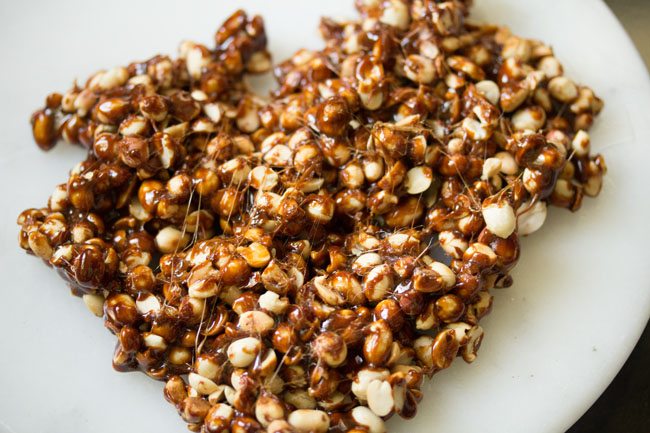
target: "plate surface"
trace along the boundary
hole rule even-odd
[[[636,342],[650,314],[650,223],[650,198],[647,174],[650,157],[650,81],[640,58],[616,19],[601,1],[479,0],[473,17],[509,25],[516,33],[552,43],[569,76],[594,88],[607,104],[592,133],[593,149],[605,154],[610,169],[600,198],[586,201],[578,215],[554,208],[541,232],[523,240],[522,257],[514,273],[514,287],[497,292],[493,313],[482,323],[487,332],[478,360],[470,367],[460,361],[427,384],[418,417],[407,423],[392,419],[388,429],[395,432],[553,432],[565,430],[590,406],[616,374]],[[67,170],[84,155],[82,151],[62,144],[46,155],[33,144],[27,118],[50,90],[66,91],[74,76],[82,80],[96,70],[161,53],[174,53],[179,40],[187,38],[210,44],[215,28],[234,9],[239,6],[265,16],[273,54],[280,60],[302,46],[317,48],[321,46],[316,30],[319,16],[353,17],[352,0],[304,1],[296,0],[196,1],[101,1],[75,0],[63,2],[42,1],[2,2],[0,6],[0,50],[4,57],[0,83],[0,116],[3,126],[0,136],[0,185],[2,198],[0,267],[3,277],[0,322],[0,433],[94,433],[152,431],[167,433],[187,431],[172,407],[162,400],[162,385],[139,374],[117,374],[109,365],[115,340],[69,291],[55,273],[18,249],[15,218],[23,208],[43,205],[55,184],[65,181]]]

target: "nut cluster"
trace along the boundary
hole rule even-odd
[[[243,76],[271,69],[262,19],[237,11],[216,32],[214,50],[193,42],[181,43],[178,60],[163,56],[97,73],[82,86],[46,98],[46,106],[31,117],[36,144],[47,151],[60,139],[87,147],[88,157],[71,171],[67,182],[56,187],[46,208],[25,210],[19,217],[21,247],[54,267],[118,339],[112,365],[119,371],[139,370],[166,383],[164,394],[193,432],[385,432],[384,420],[396,414],[408,419],[415,415],[423,379],[450,366],[456,356],[473,363],[484,334],[478,321],[491,310],[491,288],[512,285],[509,273],[519,258],[519,237],[536,232],[545,221],[548,204],[577,211],[584,196],[597,196],[607,167],[601,155],[591,156],[588,130],[604,104],[591,90],[566,77],[551,48],[538,41],[519,38],[503,28],[469,22],[470,1],[394,0],[356,0],[359,20],[340,22],[324,18],[320,27],[326,47],[319,51],[301,50],[274,68],[278,86],[267,102],[248,91]]]

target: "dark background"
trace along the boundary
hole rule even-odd
[[[581,419],[570,429],[567,433],[650,433],[650,327],[646,326],[644,333],[624,366],[607,389]],[[650,68],[650,0],[605,0],[608,5],[617,16],[636,45],[646,64]]]

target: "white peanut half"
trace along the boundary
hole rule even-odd
[[[369,409],[368,407],[364,406],[358,406],[351,410],[351,415],[355,422],[359,424],[368,428],[369,433],[384,433],[387,431],[383,420]]]
[[[482,214],[489,231],[502,238],[507,238],[513,233],[516,227],[516,218],[512,206],[505,202],[491,204],[482,208]]]
[[[397,28],[404,31],[410,25],[410,16],[408,6],[400,0],[389,0],[384,7],[383,12],[379,19],[380,22]]]
[[[190,239],[188,234],[184,233],[177,229],[171,226],[168,226],[159,231],[155,239],[156,244],[159,250],[164,253],[172,253],[178,250],[182,250],[186,246]]]
[[[590,147],[590,137],[588,133],[583,130],[579,130],[572,141],[572,148],[577,156],[585,156],[589,153]]]
[[[157,297],[149,293],[139,296],[136,301],[136,308],[138,312],[143,315],[150,313],[156,313],[160,310],[161,306],[160,302]]]
[[[456,276],[452,270],[445,264],[440,262],[435,261],[427,265],[432,269],[439,274],[442,278],[443,283],[446,289],[453,287],[456,282]]]
[[[375,380],[383,380],[389,377],[389,371],[384,369],[376,369],[367,368],[359,370],[351,385],[351,391],[357,398],[363,401],[367,400],[368,396],[367,394],[369,383]]]
[[[487,181],[500,172],[502,164],[502,161],[498,158],[492,157],[486,159],[483,164],[483,167],[481,179]]]
[[[216,383],[209,379],[198,374],[191,372],[188,376],[188,380],[191,387],[196,390],[199,394],[204,395],[208,395],[213,393],[217,391],[219,387]]]
[[[241,314],[238,320],[237,327],[242,331],[251,334],[264,334],[271,330],[276,322],[267,314],[261,311],[248,311]]]
[[[568,78],[563,76],[559,76],[550,80],[548,85],[548,89],[551,95],[556,99],[562,102],[566,103],[570,103],[577,99],[578,95],[578,89],[574,82]]]
[[[260,307],[272,313],[277,314],[283,314],[289,306],[289,302],[287,298],[283,297],[282,298],[276,293],[271,291],[267,291],[259,297],[258,302]]]
[[[521,205],[517,212],[518,232],[519,236],[525,236],[533,233],[540,229],[544,223],[547,215],[547,206],[545,202],[541,201],[538,201],[533,204],[526,202]]]
[[[367,395],[368,407],[377,415],[382,417],[391,413],[395,407],[396,401],[393,388],[389,382],[385,380],[373,380],[368,385]],[[401,386],[398,392],[402,393],[405,390]],[[401,398],[403,404],[403,395],[401,395],[397,398]]]
[[[514,158],[509,152],[503,151],[497,153],[494,157],[501,161],[500,171],[504,174],[509,175],[516,175],[519,171],[519,167]]]
[[[485,80],[479,82],[475,84],[476,90],[488,100],[491,104],[496,106],[498,104],[500,95],[500,90],[498,86],[494,81],[489,80]]]
[[[249,366],[254,360],[257,355],[260,351],[262,346],[261,342],[257,338],[251,337],[247,337],[232,342],[227,349],[228,358],[233,366],[243,368]]]
[[[433,171],[428,167],[424,166],[412,167],[407,173],[404,184],[408,193],[413,195],[423,193],[431,186],[433,179]]]
[[[103,305],[105,300],[102,295],[92,294],[84,294],[83,299],[84,303],[90,312],[91,311],[96,317],[103,317]]]
[[[324,411],[309,409],[298,409],[289,414],[287,421],[300,432],[311,433],[309,432],[318,433],[325,433],[329,429],[330,421],[329,417]]]

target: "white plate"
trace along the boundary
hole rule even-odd
[[[600,198],[586,201],[578,215],[554,208],[543,230],[523,242],[521,262],[514,272],[515,286],[497,293],[494,311],[483,323],[487,333],[478,361],[469,366],[459,361],[449,370],[437,375],[426,391],[417,419],[407,423],[397,419],[390,422],[391,432],[554,432],[566,429],[591,405],[619,370],[639,336],[650,314],[650,223],[648,164],[650,160],[650,89],[648,75],[631,42],[607,7],[599,1],[480,0],[475,16],[510,25],[515,32],[551,42],[570,76],[595,88],[607,104],[592,133],[593,148],[605,154],[610,169]],[[0,86],[1,149],[0,162],[2,207],[0,264],[3,278],[0,319],[0,433],[92,433],[152,431],[167,433],[187,431],[173,409],[162,399],[162,385],[139,374],[118,374],[110,366],[114,339],[50,269],[17,249],[15,218],[23,208],[44,205],[53,185],[64,181],[68,169],[83,156],[80,150],[62,144],[46,155],[33,145],[27,119],[49,91],[66,90],[75,76],[82,79],[95,70],[162,53],[173,53],[182,37],[211,43],[213,32],[230,11],[240,6],[265,16],[273,52],[279,60],[301,46],[320,47],[316,28],[320,15],[352,16],[352,0],[304,1],[190,1],[77,0],[2,2],[0,6],[0,48],[3,58]]]

